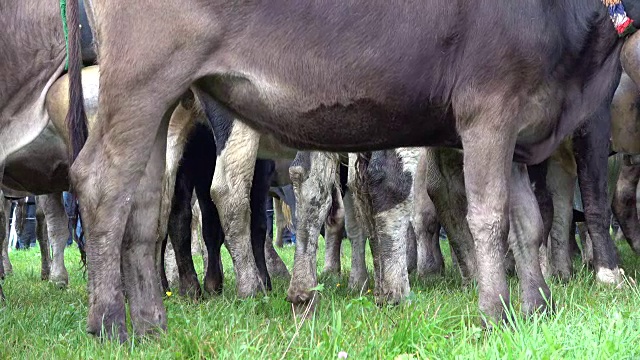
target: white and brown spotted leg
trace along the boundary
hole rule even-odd
[[[51,194],[38,196],[38,206],[41,206],[44,212],[46,221],[46,230],[48,234],[49,241],[52,248],[52,257],[51,272],[49,280],[57,286],[64,288],[68,285],[69,278],[67,270],[64,263],[64,254],[69,236],[68,219],[63,205],[61,192]]]
[[[230,134],[217,160],[211,190],[211,196],[219,212],[221,223],[225,236],[225,244],[231,255],[236,276],[237,295],[242,298],[256,295],[265,289],[264,281],[260,277],[251,245],[250,223],[251,219],[250,202],[250,195],[255,168],[255,164],[260,138],[260,134],[240,121],[234,121]]]
[[[317,285],[317,248],[320,229],[328,214],[331,203],[331,194],[336,182],[336,173],[338,162],[336,154],[317,152],[304,152],[300,151],[290,166],[290,176],[293,186],[296,199],[296,214],[297,218],[296,235],[296,247],[292,277],[288,291],[287,300],[296,305],[305,305],[314,299],[315,291],[311,290]]]
[[[327,217],[325,223],[325,258],[323,270],[323,273],[332,274],[340,274],[341,270],[341,252],[342,238],[345,220],[344,206],[341,191],[337,186],[332,191],[332,201],[328,216]]]

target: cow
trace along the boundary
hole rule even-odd
[[[504,241],[509,231],[507,190],[511,181],[523,181],[527,171],[512,167],[512,160],[531,165],[546,159],[563,139],[595,117],[609,117],[608,108],[620,75],[619,54],[622,45],[600,0],[566,0],[561,6],[542,0],[510,3],[486,1],[472,3],[425,1],[398,3],[385,1],[275,2],[225,2],[129,1],[126,6],[107,0],[92,0],[88,11],[95,33],[101,68],[99,130],[85,138],[80,130],[74,137],[74,153],[79,153],[70,171],[88,231],[89,291],[88,332],[102,335],[102,329],[125,340],[126,336],[124,296],[119,290],[121,257],[124,269],[134,263],[132,276],[125,277],[133,327],[140,335],[166,326],[166,315],[152,261],[145,260],[156,240],[144,224],[155,223],[158,215],[141,216],[140,212],[160,204],[160,180],[155,167],[162,166],[167,119],[177,100],[191,85],[208,94],[244,124],[260,132],[270,133],[286,145],[297,149],[357,152],[412,146],[463,146],[469,227],[476,245],[480,311],[493,321],[505,318],[504,303],[510,303],[502,255]],[[240,297],[257,294],[263,288],[257,267],[235,268]],[[250,245],[230,236],[227,243],[234,262],[252,258]],[[77,32],[76,3],[68,2],[69,28]],[[68,120],[74,129],[82,129],[82,113],[74,111]],[[542,302],[541,293],[526,299],[525,309]],[[78,63],[79,50],[70,46],[70,63]],[[391,295],[393,289],[382,289],[381,296]],[[78,34],[70,34],[71,43],[77,43]],[[106,210],[119,207],[120,213]]]

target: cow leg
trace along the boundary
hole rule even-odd
[[[188,168],[191,163],[188,158],[179,166],[175,182],[175,188],[168,225],[168,234],[175,256],[175,261],[178,269],[179,279],[179,295],[195,298],[201,297],[202,293],[195,269],[192,256],[191,247],[191,227],[192,215],[191,202],[193,194],[195,180],[192,172],[193,170]]]
[[[577,174],[573,158],[573,154],[569,153],[564,158],[560,159],[553,156],[549,162],[549,167],[547,177],[547,184],[552,196],[553,208],[553,219],[551,231],[549,237],[547,252],[551,275],[557,276],[564,281],[568,280],[573,272],[571,255],[569,246],[571,226],[573,219],[573,197]]]
[[[351,268],[348,285],[349,289],[361,291],[366,288],[368,281],[368,273],[365,259],[366,241],[362,228],[357,220],[353,194],[351,190],[347,190],[343,199],[345,214],[345,225],[347,236],[351,244]],[[350,182],[349,186],[353,186]]]
[[[608,200],[607,195],[607,180],[610,125],[610,115],[608,107],[604,107],[595,114],[593,119],[588,119],[581,128],[574,133],[573,142],[578,172],[579,183],[584,205],[585,217],[588,230],[593,246],[593,261],[597,280],[603,283],[613,283],[618,284],[621,280],[620,270],[618,266],[619,261],[615,246],[609,233],[609,219],[607,215]]]
[[[425,171],[427,175],[427,185],[428,195],[432,200],[439,219],[446,231],[452,251],[452,258],[455,258],[457,266],[460,270],[463,283],[468,284],[475,278],[477,270],[474,241],[468,223],[464,220],[467,213],[467,200],[465,190],[462,161],[464,156],[457,150],[441,148],[427,148],[425,153],[420,154],[419,163],[426,163]]]
[[[317,286],[317,245],[321,227],[328,214],[331,203],[331,192],[334,186],[336,173],[337,159],[335,154],[319,152],[298,152],[290,167],[290,177],[294,188],[297,214],[296,237],[296,245],[292,278],[288,290],[287,300],[296,305],[302,305],[311,301],[312,307],[315,300],[315,291],[310,290]]]
[[[256,131],[239,121],[233,121],[231,131],[224,147],[217,145],[221,150],[217,160],[211,190],[211,196],[218,209],[227,247],[231,255],[235,273],[238,296],[242,298],[253,296],[264,289],[264,281],[260,277],[251,243],[251,217],[250,196],[260,136]]]
[[[135,193],[131,196],[132,206],[127,222],[122,244],[122,269],[124,277],[124,285],[129,304],[132,326],[137,335],[142,335],[159,330],[166,330],[166,313],[162,301],[159,275],[155,265],[155,255],[157,236],[157,229],[161,208],[163,183],[162,178],[165,172],[168,121],[165,121],[159,129],[143,174]],[[190,223],[188,223],[186,232],[190,235]]]
[[[275,240],[275,246],[282,248],[283,246],[283,234],[285,226],[285,220],[283,210],[283,206],[285,205],[284,201],[277,198],[273,198],[274,206],[274,211],[276,226],[275,237],[274,242]]]
[[[0,280],[5,278],[6,274],[10,273],[10,264],[8,256],[9,234],[10,236],[9,223],[9,215],[11,208],[11,202],[5,198],[0,194],[3,202],[0,207],[0,229],[5,229],[5,231],[0,234]]]
[[[158,222],[160,183],[165,155],[165,148],[159,145],[166,141],[169,116],[168,104],[172,104],[182,91],[163,85],[161,94],[154,90],[160,87],[138,88],[134,85],[149,85],[152,80],[145,71],[144,79],[121,81],[120,74],[132,74],[130,61],[126,69],[118,69],[116,65],[110,73],[101,72],[100,97],[100,111],[103,115],[97,129],[87,141],[71,169],[71,178],[80,200],[80,206],[87,238],[86,248],[89,279],[88,284],[89,295],[88,332],[97,335],[118,336],[121,342],[127,339],[124,297],[122,289],[121,262],[125,273],[133,323],[136,331],[141,332],[154,326],[166,328],[166,315],[161,299],[158,272],[155,268],[154,256]],[[123,253],[123,240],[126,227],[128,241]],[[162,78],[172,84],[183,83]],[[149,69],[150,63],[143,68]],[[152,182],[157,179],[158,185]]]
[[[364,174],[366,196],[369,198],[374,227],[372,239],[372,252],[378,268],[375,279],[376,299],[378,303],[398,303],[409,294],[409,287],[406,250],[406,237],[411,215],[413,196],[412,188],[417,162],[417,150],[407,148],[401,148],[394,150],[373,152]]]
[[[41,256],[41,280],[48,281],[50,276],[51,270],[51,256],[49,243],[49,239],[45,217],[45,213],[39,201],[36,201],[36,228],[37,240],[39,245]]]
[[[224,241],[224,235],[218,211],[215,205],[211,199],[210,193],[207,189],[206,194],[197,192],[201,209],[202,219],[202,231],[203,237],[207,251],[207,255],[206,272],[204,282],[204,287],[205,291],[211,294],[220,294],[223,288],[224,276],[221,258],[221,248]]]
[[[269,160],[264,160],[258,159],[256,163],[250,195],[251,217],[251,242],[253,252],[260,278],[267,290],[271,290],[272,286],[270,277],[267,268],[265,254],[265,241],[267,233],[266,224],[266,205],[264,200],[268,194],[273,170],[273,162]]]
[[[290,275],[286,266],[273,246],[274,239],[273,238],[273,215],[267,217],[267,231],[264,248],[268,272],[270,276],[282,278],[290,281]],[[272,214],[276,206],[279,206],[279,202],[277,205],[273,204],[275,199],[268,194],[265,200],[265,207],[268,209],[267,212]]]
[[[421,149],[419,156],[413,188],[414,188],[413,217],[412,222],[416,234],[417,250],[417,273],[419,278],[424,278],[432,274],[438,274],[442,275],[444,272],[444,261],[440,247],[439,235],[440,229],[440,225],[437,219],[436,209],[434,204],[428,194],[427,173],[427,165],[424,159],[426,149]]]
[[[51,270],[50,281],[59,287],[63,288],[67,287],[69,279],[68,273],[64,263],[64,254],[69,236],[68,219],[65,211],[61,193],[56,193],[52,194],[39,196],[37,200],[39,206],[41,206],[45,214],[46,226],[48,237],[52,247],[53,259],[51,266]]]
[[[159,256],[157,266],[159,272],[162,290],[166,293],[166,292],[170,291],[170,287],[169,282],[167,276],[167,272],[165,267],[167,263],[166,261],[168,241],[168,234],[163,237],[163,238],[159,246],[159,250],[156,251],[159,252]],[[155,255],[158,256],[158,254]]]
[[[413,225],[412,220],[410,220],[408,225],[406,237],[406,248],[407,266],[407,270],[409,274],[411,274],[416,271],[417,267],[417,257],[418,246],[416,236],[416,232]]]
[[[505,111],[504,115],[497,109],[485,110],[481,110],[475,119],[479,124],[460,131],[464,152],[464,175],[466,192],[468,201],[467,220],[475,244],[477,264],[477,277],[479,288],[479,309],[490,320],[497,321],[504,318],[505,310],[503,303],[509,306],[509,291],[506,279],[504,259],[506,238],[509,230],[508,201],[509,177],[515,143],[515,139],[510,130],[500,128],[510,122],[514,112]],[[495,128],[487,125],[495,123],[501,124]],[[497,117],[503,116],[501,122]]]
[[[340,189],[336,186],[332,191],[332,201],[328,216],[325,222],[325,241],[326,245],[325,250],[325,259],[323,273],[340,274],[341,270],[341,252],[342,238],[345,220],[344,206],[342,196]]]
[[[510,204],[510,227],[508,236],[510,247],[514,255],[516,263],[516,269],[520,282],[522,293],[522,310],[527,316],[537,311],[546,309],[547,301],[551,302],[551,293],[543,277],[540,265],[538,251],[543,240],[544,227],[539,207],[532,189],[525,165],[514,163],[512,167],[509,198]]]
[[[636,254],[640,255],[640,219],[639,221],[636,199],[636,191],[640,177],[640,166],[629,165],[631,166],[622,166],[615,190],[612,209],[614,214],[618,220],[623,234],[629,244]]]

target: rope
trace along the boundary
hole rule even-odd
[[[60,9],[64,35],[66,52],[65,66],[64,70],[68,70],[69,52],[68,31],[67,19],[66,12],[66,0],[60,0],[59,5],[60,3]]]

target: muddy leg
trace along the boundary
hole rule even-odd
[[[407,230],[406,238],[407,246],[406,244],[407,267],[408,273],[410,274],[416,271],[417,267],[417,256],[418,246],[416,236],[417,238],[416,232],[413,225],[412,220],[410,220]]]
[[[575,132],[573,139],[574,150],[576,158],[580,188],[583,199],[586,223],[593,246],[593,261],[597,280],[601,282],[618,284],[622,279],[618,265],[619,261],[616,249],[609,233],[609,226],[607,190],[607,178],[609,143],[610,115],[608,107],[603,107],[593,118],[586,121],[582,128]]]
[[[168,251],[167,246],[168,248],[168,234],[163,239],[159,245],[159,249],[156,250],[156,256],[160,256],[156,259],[157,263],[156,265],[158,269],[160,275],[160,279],[163,292],[167,292],[170,291],[169,281],[167,276],[166,263],[167,265],[166,258]]]
[[[417,249],[417,265],[418,277],[423,278],[433,274],[438,274],[442,275],[444,272],[444,261],[440,247],[439,235],[440,229],[440,225],[437,219],[436,208],[428,194],[428,185],[427,164],[424,160],[426,149],[421,149],[420,151],[414,184],[413,223],[414,229],[416,233]]]
[[[564,146],[555,153],[549,161],[549,167],[547,177],[548,187],[551,193],[553,202],[553,222],[551,232],[549,237],[548,256],[551,274],[565,281],[569,279],[573,271],[569,243],[571,235],[571,223],[573,220],[573,195],[577,176],[575,163],[573,155],[571,151],[564,151]]]
[[[296,244],[293,273],[288,291],[287,300],[296,305],[304,305],[313,299],[315,293],[309,289],[317,286],[317,244],[321,226],[328,214],[331,203],[331,192],[334,186],[336,178],[337,158],[335,154],[319,152],[298,152],[290,168],[290,174],[296,198],[297,223]]]
[[[256,131],[239,121],[234,121],[225,146],[221,151],[217,161],[211,189],[211,196],[218,209],[227,247],[231,255],[235,272],[237,291],[240,298],[253,296],[264,289],[257,266],[251,243],[251,216],[250,197],[260,136]]]
[[[418,157],[417,149],[407,148],[400,148],[395,150],[383,151],[376,151],[372,155],[365,173],[366,190],[369,195],[374,222],[374,246],[372,250],[379,261],[379,269],[376,281],[376,300],[380,303],[398,303],[409,294],[410,288],[408,278],[406,250],[406,236],[412,211],[413,193],[413,178],[415,174]]]
[[[54,193],[54,194],[39,196],[37,200],[38,206],[42,206],[46,219],[46,228],[50,244],[53,251],[53,259],[51,269],[50,281],[59,287],[63,288],[68,285],[69,277],[64,261],[64,253],[67,245],[67,241],[69,236],[68,219],[65,211],[61,193]]]
[[[427,148],[420,158],[419,163],[426,163],[427,185],[428,195],[432,199],[437,215],[446,231],[453,255],[460,270],[463,283],[467,284],[475,278],[477,270],[475,246],[468,223],[464,220],[467,213],[467,202],[464,183],[463,166],[462,167],[463,156],[461,152],[452,149],[438,148]]]
[[[464,178],[468,202],[467,219],[475,245],[478,270],[477,275],[479,291],[479,309],[491,321],[497,322],[505,317],[504,302],[508,307],[510,302],[504,263],[505,244],[509,229],[508,204],[509,177],[515,142],[515,138],[509,132],[502,129],[493,129],[481,126],[461,130],[461,136],[464,149]],[[485,110],[479,105],[481,110],[476,120],[482,119],[485,115],[494,117],[499,109]],[[514,115],[507,111],[509,117]],[[497,122],[504,124],[506,120]]]
[[[638,213],[636,199],[636,191],[638,183],[640,179],[640,166],[634,165],[622,166],[615,190],[612,209],[619,223],[623,234],[629,244],[636,254],[640,254],[640,221],[638,217]]]
[[[368,273],[365,259],[366,241],[362,228],[356,218],[355,206],[352,191],[348,190],[343,199],[345,211],[345,224],[347,235],[351,244],[351,268],[348,285],[350,289],[360,291],[367,288],[368,282]],[[350,182],[349,186],[353,186]]]
[[[543,234],[543,223],[538,204],[533,193],[525,165],[514,163],[512,167],[510,191],[509,195],[510,203],[510,222],[509,243],[514,255],[522,293],[522,311],[527,315],[547,308],[547,301],[551,304],[551,293],[543,278],[540,266],[538,250],[542,242]]]
[[[152,152],[148,161],[141,180],[131,199],[133,201],[123,238],[122,249],[122,269],[124,277],[124,284],[129,306],[133,330],[138,335],[143,335],[160,330],[166,330],[166,314],[162,299],[159,275],[155,265],[155,253],[157,237],[157,228],[162,198],[162,177],[165,170],[168,121],[165,121],[157,132],[156,138],[152,148]],[[187,223],[187,234],[190,235],[189,223]],[[176,113],[185,109],[178,107]]]
[[[122,289],[121,263],[130,280],[127,289],[131,304],[132,321],[137,332],[142,332],[151,327],[166,327],[166,318],[160,295],[160,283],[154,260],[157,227],[160,187],[150,183],[155,179],[161,179],[162,173],[158,173],[157,157],[161,157],[164,165],[165,150],[154,151],[154,161],[150,161],[153,145],[166,140],[166,128],[170,112],[166,105],[174,103],[184,89],[172,88],[184,82],[162,78],[164,92],[160,94],[149,84],[153,81],[148,73],[154,64],[146,64],[144,75],[132,70],[130,61],[126,70],[117,68],[120,62],[112,61],[109,70],[102,69],[100,75],[100,107],[101,119],[71,168],[71,178],[80,200],[80,207],[87,240],[86,246],[88,269],[89,308],[87,331],[96,335],[118,336],[121,342],[127,339],[124,297]],[[129,239],[125,253],[121,253],[125,228]],[[119,75],[132,74],[144,77],[121,79]],[[144,174],[146,178],[141,192],[136,191]],[[132,84],[149,86],[143,89]],[[192,72],[184,67],[179,71]],[[187,75],[176,72],[172,76]],[[131,212],[135,202],[137,211]],[[136,278],[142,280],[136,287]]]
[[[345,218],[344,206],[341,191],[337,186],[332,191],[332,201],[328,216],[325,222],[325,241],[326,245],[325,252],[325,259],[323,273],[341,274],[341,261],[340,254]]]
[[[41,255],[41,280],[48,281],[50,276],[51,268],[51,256],[49,243],[49,239],[47,231],[47,226],[45,218],[45,214],[40,203],[36,201],[37,210],[36,211],[36,233]]]

